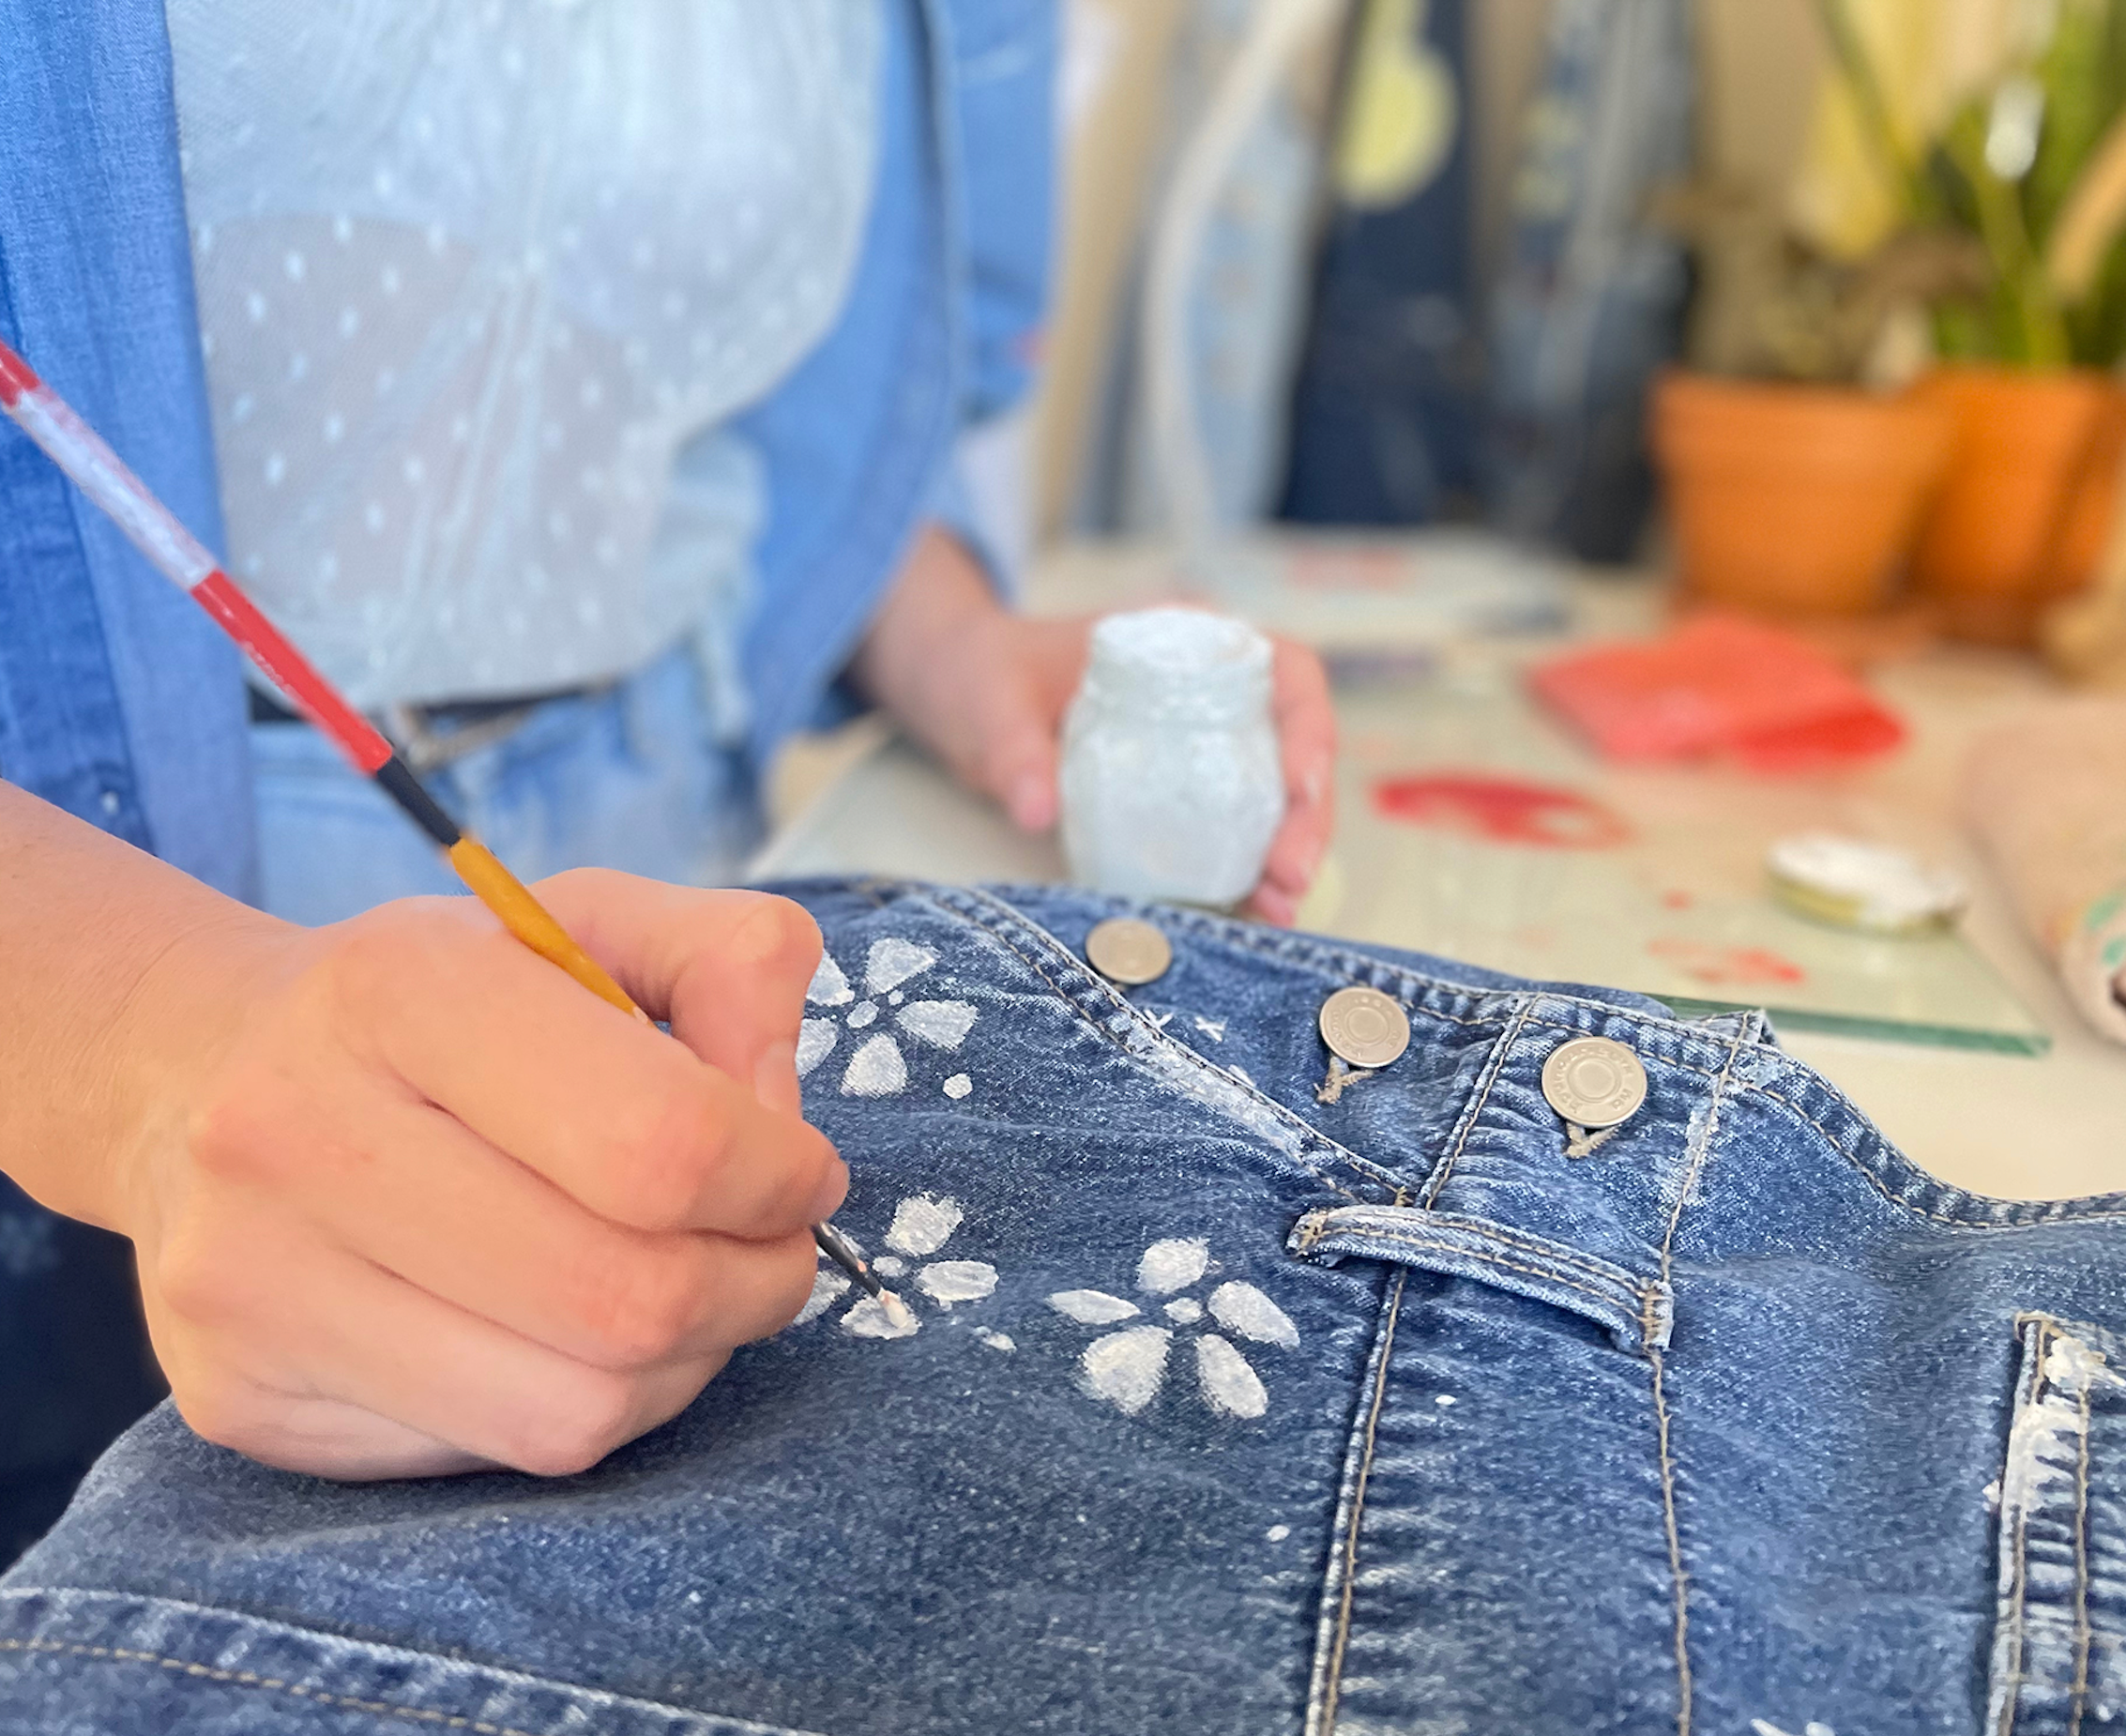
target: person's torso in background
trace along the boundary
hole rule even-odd
[[[169,0],[170,23],[203,338],[233,570],[319,663],[362,706],[527,692],[597,680],[632,669],[691,629],[727,640],[741,607],[766,488],[752,453],[719,424],[768,390],[828,328],[843,304],[860,244],[875,169],[880,21],[874,0],[358,0],[321,9],[277,0]]]

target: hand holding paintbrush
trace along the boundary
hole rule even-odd
[[[409,1474],[492,1462],[571,1470],[680,1408],[737,1344],[786,1320],[809,1290],[813,1264],[800,1227],[839,1203],[843,1174],[828,1145],[797,1117],[793,1040],[818,942],[807,918],[782,902],[593,876],[551,881],[559,921],[430,799],[381,737],[330,690],[107,449],[0,344],[0,403],[160,568],[227,628],[294,701],[429,831],[510,933],[611,1004],[605,1008],[462,906],[413,900],[328,930],[296,931],[238,907],[2,788],[0,841],[22,909],[44,920],[0,926],[0,962],[22,965],[16,982],[63,980],[51,948],[70,938],[84,964],[74,1043],[63,1016],[35,1026],[61,1068],[81,1066],[97,1111],[41,1127],[20,1110],[0,1127],[57,1158],[8,1165],[48,1203],[135,1238],[154,1331],[180,1403],[207,1434],[278,1463],[340,1475]],[[600,950],[674,1027],[670,1043],[569,932],[594,922]],[[166,944],[109,920],[171,906]],[[149,958],[114,1005],[95,992]],[[830,1231],[820,1244],[869,1279]],[[84,1131],[97,1160],[65,1161]]]

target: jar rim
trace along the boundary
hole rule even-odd
[[[1106,616],[1094,626],[1091,647],[1093,662],[1131,675],[1140,674],[1163,679],[1244,677],[1268,667],[1272,650],[1266,637],[1243,619],[1187,607],[1164,606]]]

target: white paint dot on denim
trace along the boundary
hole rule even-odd
[[[796,1066],[799,1078],[807,1077],[831,1051],[839,1039],[839,1029],[831,1020],[807,1017],[802,1021],[797,1044]]]
[[[934,1261],[922,1268],[917,1275],[918,1287],[949,1310],[954,1303],[981,1300],[995,1293],[998,1280],[996,1269],[987,1262],[965,1260]]]
[[[1280,1524],[1271,1527],[1266,1533],[1266,1540],[1271,1543],[1279,1543],[1287,1539],[1291,1533],[1291,1528],[1287,1525]]]
[[[806,999],[814,1005],[834,1006],[846,1005],[855,997],[840,967],[830,954],[824,952],[806,992]]]
[[[900,1007],[906,998],[904,992],[896,988],[888,995],[887,999],[888,1005],[894,1007]]]
[[[973,1092],[973,1083],[969,1074],[962,1073],[951,1075],[945,1080],[941,1088],[945,1095],[955,1101],[963,1100]]]
[[[1453,1395],[1446,1393],[1435,1395],[1435,1404],[1441,1407],[1452,1407],[1457,1401]]]
[[[975,1333],[976,1338],[987,1347],[1001,1352],[1009,1353],[1016,1350],[1015,1341],[1008,1334],[986,1328],[977,1328]]]
[[[936,963],[936,954],[929,949],[898,937],[888,937],[873,942],[867,956],[865,974],[866,988],[873,995],[883,995]]]
[[[1208,1243],[1202,1239],[1168,1239],[1153,1242],[1141,1256],[1137,1273],[1138,1288],[1155,1294],[1164,1294],[1186,1288],[1203,1276],[1208,1265]]]
[[[1196,1340],[1197,1369],[1201,1393],[1212,1409],[1231,1416],[1251,1419],[1266,1414],[1268,1396],[1259,1378],[1241,1353],[1218,1334],[1205,1334]]]
[[[898,1256],[888,1254],[876,1256],[870,1264],[875,1274],[887,1277],[899,1277],[906,1272],[906,1262]]]
[[[1137,1316],[1140,1311],[1134,1302],[1096,1290],[1081,1289],[1053,1293],[1047,1299],[1050,1307],[1084,1324],[1110,1324]]]
[[[959,1048],[978,1017],[977,1009],[969,1003],[962,1001],[916,1001],[904,1006],[896,1015],[900,1025],[923,1042],[949,1051]]]
[[[901,1200],[884,1239],[887,1245],[901,1254],[921,1256],[936,1253],[964,1220],[964,1210],[956,1199],[919,1193]]]
[[[792,1324],[802,1325],[825,1313],[850,1287],[850,1280],[837,1269],[823,1265],[815,1276],[811,1293]]]
[[[1226,1021],[1207,1019],[1200,1015],[1192,1015],[1195,1028],[1204,1034],[1218,1042],[1222,1042],[1225,1036]]]
[[[1197,1323],[1203,1317],[1204,1312],[1203,1305],[1193,1298],[1180,1297],[1170,1301],[1164,1304],[1162,1311],[1167,1317],[1177,1323],[1185,1325]]]
[[[879,1011],[875,1003],[868,999],[859,1002],[852,1009],[847,1016],[849,1028],[853,1029],[865,1029],[877,1019]]]
[[[1115,1405],[1126,1415],[1133,1415],[1145,1409],[1156,1394],[1162,1380],[1173,1335],[1166,1328],[1147,1325],[1104,1335],[1087,1347],[1081,1357],[1082,1377],[1088,1391]]]
[[[852,1058],[840,1084],[843,1094],[863,1097],[888,1096],[905,1089],[907,1081],[905,1064],[897,1045],[889,1036],[878,1035],[862,1043]]]
[[[1294,1348],[1299,1342],[1298,1330],[1287,1315],[1266,1294],[1254,1286],[1241,1282],[1221,1284],[1208,1298],[1209,1314],[1223,1327],[1252,1340]]]

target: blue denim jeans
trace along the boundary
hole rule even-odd
[[[827,1269],[800,1322],[740,1354],[686,1413],[585,1473],[343,1486],[267,1470],[197,1439],[166,1407],[120,1440],[54,1530],[0,1583],[0,1728],[12,1730],[560,1733],[1435,1732],[2092,1732],[2126,1707],[2126,1198],[2014,1204],[1959,1194],[1921,1173],[1750,1014],[1687,1023],[1635,996],[1505,980],[1436,961],[1156,908],[1174,963],[1141,989],[1114,988],[1081,961],[1088,929],[1118,906],[1086,894],[806,884],[828,944],[803,1049],[810,1110],[852,1163],[845,1225],[917,1309],[919,1330],[900,1336]],[[1540,1084],[1546,1056],[1587,1034],[1627,1044],[1648,1076],[1645,1104],[1593,1150],[1572,1137]],[[1322,1103],[1321,1000],[1353,983],[1395,997],[1414,1028],[1402,1058]]]

